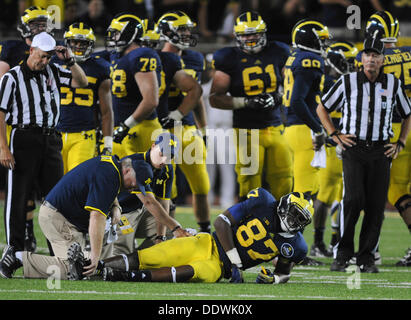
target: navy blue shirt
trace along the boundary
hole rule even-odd
[[[29,54],[30,46],[27,45],[25,41],[21,40],[8,40],[0,43],[0,60],[5,62],[9,64],[10,68],[12,68],[22,63]]]
[[[213,65],[216,70],[220,70],[230,76],[230,85],[228,91],[233,97],[251,97],[266,92],[268,93],[277,91],[283,80],[282,78],[281,71],[290,53],[289,46],[282,42],[274,41],[268,43],[266,47],[260,52],[255,54],[250,54],[246,53],[237,47],[230,47],[221,49],[215,52],[213,56]],[[277,126],[282,123],[281,118],[280,107],[273,111],[258,111],[248,108],[242,108],[233,111],[233,128],[262,129],[271,126]]]

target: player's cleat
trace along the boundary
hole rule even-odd
[[[0,276],[4,278],[12,278],[13,274],[18,268],[22,266],[21,262],[16,258],[15,254],[15,250],[13,246],[11,246],[7,245],[4,249],[2,257],[0,261]]]
[[[113,281],[111,282],[120,281],[132,281],[132,272],[119,270],[116,270],[110,267],[105,267],[102,274],[103,276],[103,280],[106,281]]]
[[[310,255],[310,256],[315,257],[332,257],[332,251],[327,250],[327,249],[324,243],[315,244],[315,243],[311,246]]]
[[[340,262],[336,260],[334,260],[330,267],[330,271],[332,271],[345,272],[347,267],[348,267],[348,263],[344,262]]]
[[[320,261],[313,259],[307,256],[306,256],[300,264],[299,262],[299,265],[310,266],[319,266],[324,265],[324,263]]]
[[[69,248],[67,254],[67,256],[69,263],[68,280],[80,280],[84,278],[83,271],[84,266],[86,265],[86,261],[83,254],[80,244],[76,242],[74,242]]]
[[[410,267],[411,265],[411,246],[406,252],[405,256],[399,261],[395,264],[395,266],[406,267]]]

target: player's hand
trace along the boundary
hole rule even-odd
[[[262,93],[254,97],[250,97],[246,98],[245,103],[246,107],[256,110],[273,110],[276,106],[274,97],[270,94],[266,93]]]
[[[175,238],[184,237],[188,237],[192,235],[187,231],[184,229],[180,227],[181,228],[177,228],[173,233],[173,234]]]
[[[256,281],[256,283],[265,284],[270,284],[274,283],[274,274],[268,269],[263,268],[265,267],[261,267],[261,269],[257,276]]]
[[[130,128],[125,125],[124,123],[120,123],[120,126],[114,130],[113,135],[113,142],[117,143],[121,143],[122,141],[127,135],[130,129]]]
[[[314,149],[314,151],[319,151],[324,144],[325,144],[326,140],[326,134],[324,130],[323,130],[319,133],[315,133],[312,141]]]
[[[244,282],[243,275],[242,271],[236,266],[234,264],[232,267],[232,273],[230,283],[242,283]]]

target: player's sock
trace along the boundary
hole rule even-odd
[[[315,228],[314,233],[314,243],[318,245],[319,244],[323,243],[324,233],[325,229],[323,228]]]
[[[198,224],[200,227],[200,232],[212,233],[211,232],[211,226],[210,221],[206,221],[208,222],[198,222]]]

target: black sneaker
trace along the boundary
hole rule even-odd
[[[367,264],[359,266],[361,273],[379,273],[379,270],[374,263],[370,263],[372,264]]]
[[[22,266],[21,262],[16,258],[15,254],[15,250],[13,246],[8,245],[4,248],[2,257],[0,261],[0,276],[4,278],[12,278],[12,277],[14,273],[18,268]]]
[[[405,256],[399,261],[395,264],[395,266],[406,267],[410,267],[411,265],[411,246],[406,252]]]
[[[303,261],[299,263],[299,265],[312,266],[317,266],[324,265],[324,263],[320,261],[313,259],[307,256],[303,259]]]
[[[311,246],[310,255],[310,256],[315,257],[332,257],[332,252],[328,250],[327,249],[324,243],[315,244],[315,243]]]
[[[348,263],[344,262],[340,262],[336,260],[334,260],[330,267],[330,271],[332,271],[345,272],[347,267],[348,267]]]
[[[80,244],[76,242],[74,242],[69,248],[67,254],[69,265],[68,280],[80,280],[84,278],[83,271],[83,269],[86,264],[86,260],[82,251]]]
[[[105,267],[103,270],[103,280],[106,281],[113,281],[111,282],[120,281],[132,281],[132,276],[131,272],[127,271],[120,270],[116,270],[110,267]]]

